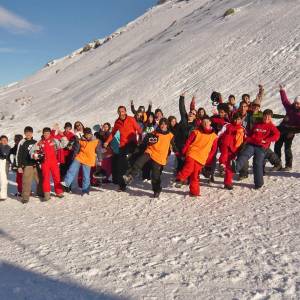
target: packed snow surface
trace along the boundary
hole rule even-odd
[[[253,189],[253,176],[242,182],[236,182],[233,192],[224,190],[221,177],[211,187],[203,180],[200,199],[188,198],[188,188],[177,189],[172,186],[172,158],[163,175],[163,191],[159,199],[152,199],[151,185],[137,180],[127,193],[117,193],[114,185],[105,185],[84,198],[77,194],[69,194],[62,200],[54,198],[45,204],[34,198],[25,206],[12,197],[0,205],[0,299],[216,299],[300,299],[300,293],[300,179],[300,139],[297,135],[293,143],[294,164],[292,172],[274,172],[265,177],[265,186],[259,191]],[[278,90],[278,84],[283,83],[291,100],[300,92],[299,68],[300,30],[300,2],[296,0],[235,0],[229,1],[205,0],[173,1],[155,7],[114,34],[104,43],[87,51],[80,49],[65,57],[57,60],[30,77],[0,90],[0,133],[11,136],[22,131],[25,125],[33,125],[38,139],[38,129],[59,122],[82,120],[88,126],[116,119],[116,107],[121,104],[128,105],[132,98],[137,105],[146,105],[151,100],[154,107],[161,107],[166,115],[173,114],[178,115],[178,96],[184,90],[188,90],[187,104],[193,94],[197,96],[197,107],[203,106],[211,112],[209,96],[213,89],[221,91],[223,95],[249,93],[254,97],[259,83],[264,84],[267,93],[262,108],[271,108],[277,113],[284,113]],[[225,10],[235,8],[235,14],[223,17]],[[10,192],[15,190],[11,173]]]

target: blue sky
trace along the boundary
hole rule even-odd
[[[0,0],[0,86],[19,80],[33,73],[42,67],[50,60],[64,56],[81,47],[91,40],[105,36],[111,33],[116,29],[124,25],[142,14],[149,8],[156,4],[157,0],[50,0]]]

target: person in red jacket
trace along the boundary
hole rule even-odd
[[[118,106],[118,112],[119,118],[115,122],[113,129],[110,135],[106,141],[103,145],[104,148],[107,148],[110,143],[113,139],[115,134],[119,131],[120,135],[119,154],[117,154],[116,161],[116,166],[118,173],[118,179],[119,191],[126,191],[126,184],[124,181],[123,176],[126,172],[129,166],[128,161],[132,156],[136,148],[138,142],[141,138],[142,132],[141,128],[136,121],[135,118],[127,115],[126,106]]]
[[[200,127],[192,132],[187,140],[185,145],[182,150],[182,154],[186,157],[185,162],[183,168],[177,175],[176,180],[177,182],[176,187],[181,187],[188,178],[190,178],[190,195],[195,197],[200,195],[199,175],[204,165],[210,165],[215,155],[217,148],[217,144],[218,138],[216,134],[211,127],[211,120],[207,117],[202,120]]]
[[[220,142],[219,142],[221,154],[219,158],[220,168],[225,173],[224,180],[224,188],[229,190],[233,190],[232,182],[233,176],[233,172],[231,166],[231,161],[235,158],[243,143],[245,138],[245,129],[242,125],[242,117],[240,113],[236,113],[233,118],[231,123],[224,127],[224,133],[221,134],[219,138]]]
[[[255,188],[258,189],[262,187],[264,183],[263,176],[263,169],[266,152],[272,142],[276,142],[280,136],[280,132],[272,122],[272,118],[273,114],[272,110],[266,109],[263,113],[263,121],[255,124],[250,134],[246,139],[246,144],[239,156],[237,160],[232,162],[232,167],[234,172],[238,172],[252,156],[254,156],[253,165],[254,180]]]
[[[38,142],[34,146],[31,151],[31,155],[34,160],[40,161],[42,174],[42,179],[43,177],[42,183],[44,195],[44,200],[47,201],[50,199],[50,194],[51,190],[50,183],[50,176],[52,175],[54,186],[55,192],[57,197],[62,198],[63,196],[63,190],[60,181],[60,177],[59,164],[57,158],[57,150],[63,148],[64,144],[51,136],[51,129],[47,127],[43,129],[42,139]]]

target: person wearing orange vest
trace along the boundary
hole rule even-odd
[[[98,139],[93,139],[93,135],[90,128],[86,127],[83,131],[83,135],[80,140],[77,140],[75,147],[77,150],[73,151],[76,153],[75,158],[70,167],[65,177],[63,182],[61,183],[63,187],[66,192],[70,192],[70,187],[76,176],[78,172],[80,167],[82,166],[83,174],[82,195],[89,194],[90,188],[90,171],[92,167],[96,166],[97,161],[98,159],[98,164],[101,164],[101,159],[102,155],[101,150],[101,144]]]
[[[168,130],[168,121],[166,118],[162,118],[159,122],[158,128],[153,132],[146,135],[143,142],[146,148],[143,154],[137,159],[132,168],[129,169],[123,177],[126,184],[130,184],[133,180],[134,177],[138,175],[139,171],[142,170],[143,166],[150,161],[152,166],[151,171],[151,177],[152,189],[154,193],[154,198],[158,198],[162,190],[161,185],[161,175],[163,168],[167,163],[167,160],[171,146],[175,152],[174,135]]]
[[[118,175],[117,180],[119,187],[118,191],[123,192],[126,190],[126,184],[124,181],[123,176],[129,168],[129,161],[131,162],[133,159],[133,154],[137,147],[138,140],[141,139],[142,131],[141,127],[139,126],[134,117],[128,116],[125,106],[118,106],[118,112],[119,118],[115,121],[113,129],[110,135],[106,141],[103,145],[104,148],[107,148],[108,146],[113,140],[118,131],[120,135],[119,153],[115,155],[116,166],[116,170]]]
[[[200,195],[199,175],[204,165],[209,165],[211,164],[217,149],[217,144],[218,138],[216,134],[213,130],[211,126],[211,122],[209,118],[205,117],[202,121],[199,129],[192,131],[183,149],[182,150],[182,154],[186,157],[185,162],[183,168],[177,175],[176,180],[177,182],[176,187],[181,187],[188,178],[190,178],[190,195],[195,197]]]
[[[233,189],[232,181],[233,177],[233,171],[231,167],[231,161],[236,158],[236,156],[244,142],[245,138],[245,129],[242,125],[242,116],[239,112],[233,115],[231,123],[224,126],[219,137],[220,143],[219,141],[219,146],[221,154],[219,158],[220,170],[224,172],[225,170],[224,183],[224,188],[229,190]]]

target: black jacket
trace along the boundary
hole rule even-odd
[[[174,131],[176,148],[177,146],[178,150],[182,150],[184,146],[186,141],[190,134],[196,127],[196,121],[190,122],[188,122],[188,115],[186,111],[185,104],[185,98],[182,96],[180,96],[179,103],[179,110],[180,112],[181,120]]]
[[[30,153],[29,153],[32,148],[36,143],[37,141],[33,139],[29,140],[24,139],[22,140],[21,140],[18,146],[17,154],[16,155],[17,159],[16,164],[18,168],[22,168],[28,166],[35,166],[37,165],[37,161],[31,158]]]
[[[3,160],[8,160],[9,158],[9,154],[11,147],[8,145],[4,145],[0,144],[0,159]]]

